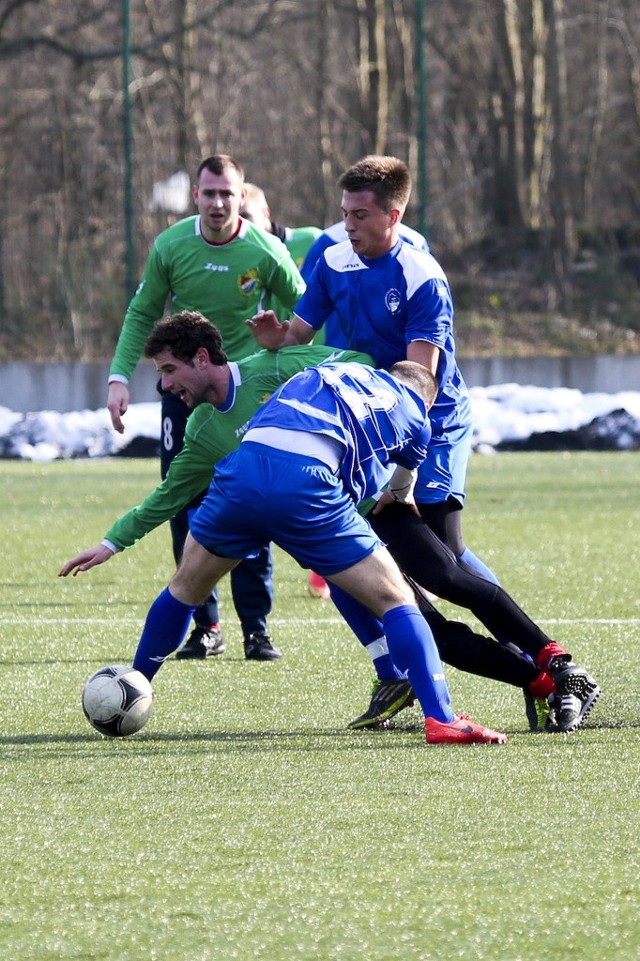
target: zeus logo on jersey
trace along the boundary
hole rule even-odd
[[[390,313],[395,314],[398,310],[400,306],[401,300],[400,292],[396,289],[393,288],[388,290],[385,299],[385,303]]]
[[[230,268],[226,265],[220,265],[209,262],[204,265],[204,269],[207,270],[217,272],[228,272]]]

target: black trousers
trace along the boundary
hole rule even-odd
[[[386,545],[402,571],[422,587],[441,598],[471,611],[500,643],[512,643],[535,659],[540,650],[552,640],[528,616],[502,587],[485,579],[458,558],[433,531],[424,520],[404,505],[392,504],[376,515],[370,513],[367,518],[374,530]]]
[[[273,594],[273,566],[271,548],[267,547],[260,551],[256,558],[242,561],[230,574],[232,597],[244,636],[254,633],[267,633],[267,618],[272,608]],[[190,412],[186,405],[174,394],[160,391],[162,420],[161,429],[161,477],[165,478],[172,461],[183,447],[186,422]],[[198,507],[207,491],[203,491],[170,521],[174,559],[179,563],[189,527],[189,515]],[[207,626],[220,621],[217,592],[214,591],[203,605],[196,609],[194,620],[198,626]]]

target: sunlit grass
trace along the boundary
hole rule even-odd
[[[276,601],[270,627],[284,658],[268,665],[243,661],[240,633],[226,587],[222,591],[227,654],[208,663],[170,661],[156,678],[156,715],[140,734],[120,742],[101,738],[87,725],[79,705],[85,677],[102,664],[130,661],[147,607],[172,573],[168,531],[160,529],[128,552],[86,575],[66,580],[55,577],[61,563],[80,549],[98,542],[115,516],[138,501],[158,480],[155,461],[77,461],[43,466],[0,461],[3,566],[0,595],[0,811],[1,815],[0,958],[10,961],[254,961],[396,961],[535,961],[541,960],[631,961],[640,941],[637,904],[640,748],[638,674],[640,651],[638,459],[634,454],[517,454],[472,459],[465,529],[468,543],[495,567],[509,591],[598,677],[604,692],[586,727],[570,736],[528,734],[519,690],[449,670],[455,705],[510,735],[506,747],[426,748],[417,710],[401,713],[395,730],[376,734],[351,734],[345,726],[367,703],[371,672],[368,661],[330,605],[306,597],[306,574],[281,552],[276,555]]]

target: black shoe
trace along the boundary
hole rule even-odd
[[[176,653],[176,659],[202,659],[223,654],[226,648],[223,638],[222,630],[218,624],[207,628],[198,627],[194,629],[185,643]]]
[[[556,684],[556,692],[551,696],[557,730],[568,733],[576,730],[583,722],[595,704],[601,692],[601,688],[585,669],[560,658],[554,658],[547,669]]]
[[[245,659],[263,661],[269,661],[278,659],[282,656],[280,651],[274,647],[271,639],[268,634],[256,633],[247,635],[244,639],[244,645]]]
[[[383,682],[376,678],[373,683],[370,703],[365,713],[348,724],[350,729],[382,728],[383,724],[402,710],[413,705],[415,696],[410,682],[405,679],[392,680]]]

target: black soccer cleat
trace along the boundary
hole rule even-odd
[[[273,644],[269,635],[265,633],[253,633],[244,637],[244,647],[245,659],[249,660],[266,661],[271,661],[281,658],[282,654]]]
[[[404,679],[381,681],[377,677],[373,683],[371,700],[368,708],[365,713],[348,724],[349,729],[382,728],[384,723],[405,708],[413,705],[415,696],[409,680]]]
[[[556,691],[552,696],[552,703],[555,714],[556,729],[562,732],[569,733],[580,727],[598,699],[602,689],[584,668],[567,661],[564,656],[552,659],[547,670],[556,684]]]
[[[195,627],[186,642],[176,653],[176,659],[203,659],[222,654],[226,649],[221,628],[218,624],[208,627]]]

